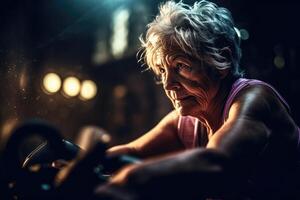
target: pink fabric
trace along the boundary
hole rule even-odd
[[[240,78],[234,83],[231,90],[229,94],[223,110],[223,115],[222,117],[224,122],[228,116],[230,107],[233,102],[234,99],[239,92],[243,89],[248,86],[255,85],[264,85],[272,89],[272,90],[278,97],[288,110],[290,110],[290,109],[287,103],[279,93],[270,85],[264,82],[259,80],[251,79]]]
[[[180,116],[178,124],[178,134],[181,141],[187,149],[190,148],[194,148],[198,146],[198,140],[199,142],[198,135],[198,128],[200,127],[199,123],[200,123],[198,119],[194,117],[188,116]],[[282,102],[287,108],[289,111],[289,107],[288,105],[281,95],[270,85],[262,81],[257,80],[253,79],[247,79],[241,78],[234,82],[234,83],[226,101],[223,111],[223,115],[222,116],[224,122],[228,116],[229,110],[232,103],[237,94],[244,88],[248,86],[255,85],[263,85],[267,86],[272,89]],[[300,144],[300,137],[299,139],[299,146]]]
[[[186,148],[194,148],[198,146],[198,136],[197,136],[199,120],[197,118],[189,116],[180,116],[178,124],[178,134],[180,139]]]

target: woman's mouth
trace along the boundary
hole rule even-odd
[[[193,97],[194,96],[187,96],[178,98],[174,99],[177,101],[182,101],[187,100]]]

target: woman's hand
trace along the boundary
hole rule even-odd
[[[111,176],[110,180],[105,184],[97,186],[94,191],[94,195],[97,199],[116,200],[133,200],[144,199],[142,198],[138,198],[138,193],[135,189],[135,188],[130,186],[130,184],[128,184],[128,179],[135,171],[135,169],[139,167],[139,164],[130,164],[120,169],[115,175]]]
[[[133,149],[127,145],[117,145],[119,146],[115,146],[110,148],[106,151],[106,155],[109,157],[113,157],[115,156],[127,154],[131,154],[133,153]]]
[[[140,168],[141,168],[140,164],[131,164],[122,168],[114,175],[110,178],[109,183],[116,185],[121,185],[121,186],[125,185],[128,181],[128,178],[132,175],[133,175],[136,170]]]

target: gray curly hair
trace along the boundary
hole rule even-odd
[[[241,52],[239,42],[239,38],[237,34],[231,14],[226,8],[220,7],[213,3],[205,0],[198,1],[200,2],[195,2],[193,6],[190,6],[181,2],[177,3],[173,1],[169,1],[160,6],[160,12],[152,22],[148,24],[148,29],[145,38],[140,37],[142,54],[140,54],[140,60],[144,60],[147,65],[151,69],[157,74],[159,74],[159,70],[156,65],[156,59],[158,55],[166,55],[172,51],[178,51],[192,58],[196,58],[207,66],[214,67],[213,69],[218,71],[227,69],[231,69],[232,76],[239,77],[243,75],[239,68],[239,64],[241,56]],[[230,53],[224,54],[225,49],[229,50]]]

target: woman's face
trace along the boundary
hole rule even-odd
[[[162,81],[163,87],[166,94],[173,104],[174,108],[178,111],[180,115],[189,115],[197,117],[201,117],[203,113],[207,112],[210,103],[215,96],[219,88],[219,82],[216,78],[208,77],[204,71],[202,66],[200,62],[190,59],[183,54],[173,54],[165,56],[163,59],[158,59],[157,66],[159,70],[159,75]]]

